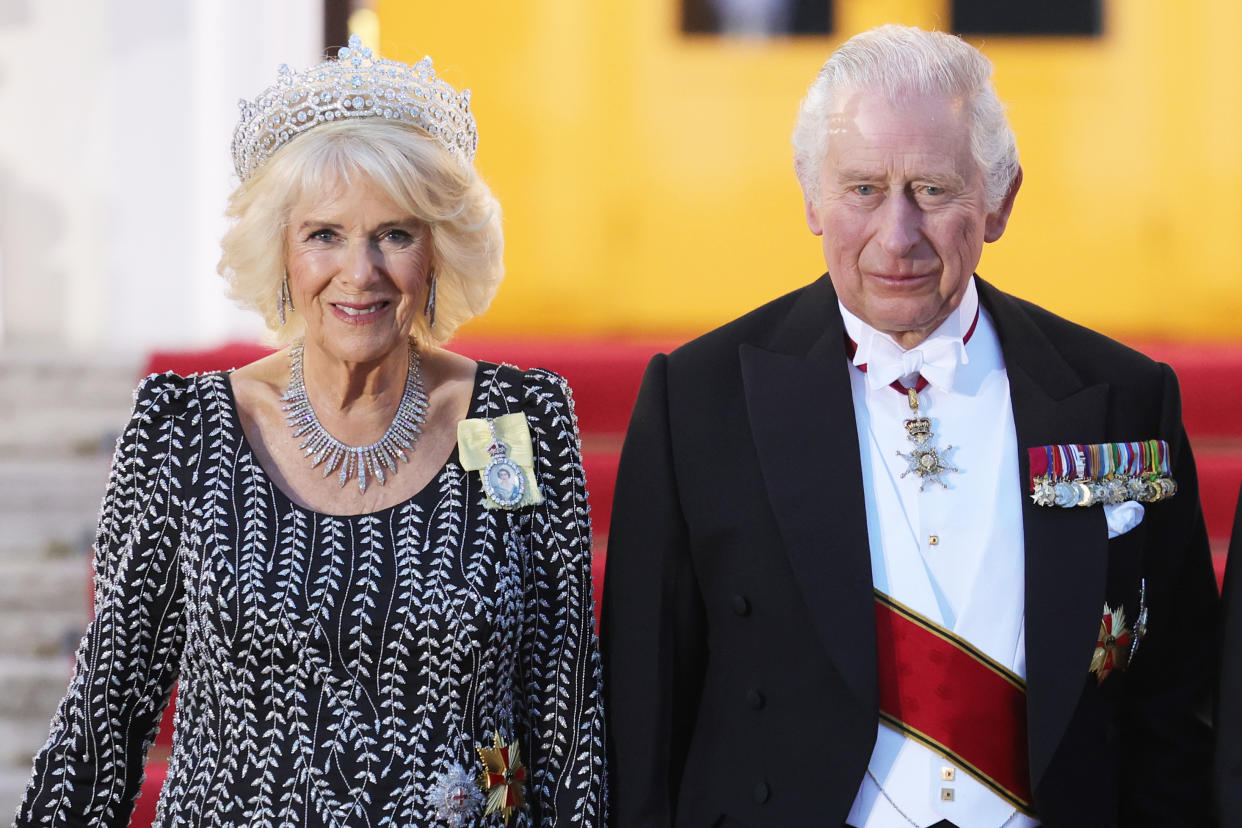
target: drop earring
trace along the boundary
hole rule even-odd
[[[278,313],[281,326],[286,325],[286,304],[289,311],[295,310],[292,299],[288,281],[288,274],[286,272],[281,283],[278,294]]]
[[[433,269],[431,275],[424,312],[428,320],[428,328],[435,328],[436,309],[437,277]]]

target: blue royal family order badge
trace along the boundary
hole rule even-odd
[[[1030,497],[1035,505],[1066,508],[1119,504],[1128,500],[1151,503],[1171,498],[1177,491],[1176,481],[1172,479],[1170,454],[1167,442],[1159,440],[1120,443],[1048,445],[1027,449],[1030,468]]]
[[[486,509],[512,510],[543,502],[534,471],[534,451],[528,424],[524,413],[516,412],[493,418],[470,418],[458,423],[458,439],[459,457],[464,469],[478,472]]]
[[[482,473],[482,481],[485,492],[495,503],[503,508],[514,508],[521,502],[525,493],[525,482],[522,470],[509,456],[509,449],[497,434],[494,420],[489,419],[488,424],[491,431],[492,441],[487,450],[490,459]]]

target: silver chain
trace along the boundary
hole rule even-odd
[[[890,805],[907,823],[915,828],[923,828],[919,824],[910,818],[887,793],[884,787],[868,766],[866,771],[867,775],[876,786],[880,794]],[[1016,808],[999,828],[1007,828],[1018,815],[1019,811]]]
[[[370,476],[382,485],[386,483],[385,469],[394,475],[397,471],[396,459],[409,463],[408,451],[412,453],[425,421],[428,400],[421,375],[419,354],[414,344],[410,341],[408,367],[402,399],[392,422],[382,437],[368,446],[350,446],[333,437],[319,421],[308,398],[303,371],[303,345],[294,346],[290,352],[291,372],[290,381],[282,400],[282,408],[295,439],[306,435],[299,446],[310,459],[312,469],[323,463],[323,478],[339,468],[338,482],[341,488],[352,477],[357,476],[360,492],[365,493]]]

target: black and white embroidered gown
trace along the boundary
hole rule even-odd
[[[334,517],[296,506],[272,483],[246,442],[226,374],[152,376],[138,388],[133,417],[118,445],[97,536],[95,616],[77,654],[74,675],[17,817],[18,826],[126,825],[141,781],[144,758],[174,682],[179,680],[173,749],[156,823],[171,826],[454,826],[444,815],[444,773],[476,776],[482,769],[476,748],[493,746],[494,733],[518,741],[528,775],[525,807],[513,812],[511,826],[604,825],[605,819],[603,719],[591,600],[590,533],[576,421],[567,387],[557,375],[479,364],[469,417],[526,412],[543,503],[512,511],[484,509],[478,472],[463,472],[456,452],[423,491],[399,505],[372,514]],[[502,816],[477,807],[455,822],[462,826],[503,825]]]

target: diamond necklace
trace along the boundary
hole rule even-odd
[[[323,463],[323,478],[339,468],[338,482],[342,488],[351,477],[357,476],[360,492],[365,493],[370,475],[382,485],[386,482],[385,469],[393,474],[397,473],[396,458],[408,463],[407,450],[412,452],[419,437],[427,409],[427,400],[420,369],[420,357],[414,343],[410,341],[408,368],[403,395],[392,423],[378,441],[366,446],[350,446],[333,437],[319,421],[308,398],[303,371],[303,345],[294,346],[290,352],[291,372],[290,381],[282,400],[282,409],[295,438],[306,436],[299,446],[310,459],[312,469]]]

